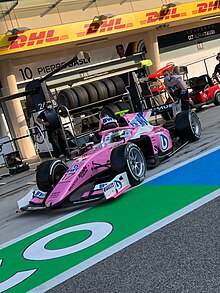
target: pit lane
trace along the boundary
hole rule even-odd
[[[57,292],[72,292],[76,290],[79,292],[150,292],[186,292],[187,288],[191,288],[191,292],[202,292],[202,287],[204,290],[205,283],[210,290],[207,292],[218,292],[210,289],[217,287],[218,274],[217,267],[215,268],[217,257],[214,250],[209,252],[209,256],[205,251],[209,244],[211,248],[215,242],[217,246],[218,229],[217,208],[219,204],[218,199],[167,226],[128,247],[75,277],[50,291]],[[2,214],[0,219],[1,227],[1,232],[0,243],[3,243],[52,220],[68,213],[71,210],[54,211],[52,216],[50,211],[42,213],[27,214],[16,216],[14,212],[16,208],[16,200],[21,197],[24,191],[21,191],[0,199],[0,203]],[[219,127],[220,122],[219,115],[219,107],[211,107],[199,113],[203,128],[203,133],[200,141],[188,145],[174,156],[158,167],[148,172],[148,177],[154,175],[188,159],[193,157],[220,144]],[[213,264],[213,268],[208,270],[208,275],[213,273],[213,288],[207,279],[202,277],[192,278],[187,270],[187,262],[183,260],[185,256],[187,260],[187,252],[190,256],[191,263],[200,265],[204,263]],[[213,230],[208,229],[205,219],[206,218],[209,224],[214,223]],[[196,271],[201,271],[201,276],[205,276],[203,267],[199,267]],[[201,257],[203,252],[209,259],[206,261]],[[201,254],[195,252],[195,247],[199,247]],[[174,251],[173,255],[173,261],[170,260],[171,251]],[[189,285],[190,277],[193,281],[193,284]],[[191,271],[196,267],[190,266]],[[185,279],[185,290],[184,287],[184,277]],[[184,275],[180,277],[182,271]],[[90,277],[93,276],[92,283]]]

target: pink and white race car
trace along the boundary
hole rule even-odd
[[[178,113],[168,129],[161,126],[153,126],[149,121],[150,111],[128,114],[120,118],[120,126],[116,128],[107,130],[101,133],[101,142],[97,144],[90,143],[83,154],[75,158],[73,162],[69,168],[63,161],[57,159],[45,161],[40,164],[37,169],[36,180],[39,190],[31,190],[25,197],[18,201],[19,211],[30,211],[40,209],[73,206],[80,206],[93,203],[111,198],[115,198],[127,190],[132,186],[139,184],[146,178],[146,172],[148,168],[152,168],[159,164],[162,160],[170,156],[188,142],[199,140],[201,133],[201,125],[197,114],[190,110]]]

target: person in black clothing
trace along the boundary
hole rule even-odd
[[[125,57],[125,53],[124,46],[121,44],[117,45],[116,46],[116,50],[120,58],[124,58]]]
[[[59,118],[57,113],[53,107],[53,105],[51,101],[47,101],[45,104],[45,110],[40,113],[37,117],[37,121],[41,124],[45,126],[46,129],[48,134],[49,142],[52,144],[54,155],[58,159],[61,155],[68,156],[68,150],[66,141]]]
[[[220,82],[220,52],[219,52],[216,57],[216,59],[218,62],[218,63],[215,67],[213,75],[212,74],[213,79],[215,79],[219,84]]]

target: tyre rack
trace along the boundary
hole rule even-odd
[[[65,133],[65,127],[66,125],[70,125],[72,132],[74,137],[73,138],[77,148],[79,152],[80,148],[77,139],[83,137],[87,136],[95,132],[94,130],[89,131],[82,133],[78,133],[75,126],[74,119],[71,114],[78,113],[79,113],[84,110],[97,106],[103,106],[111,102],[116,100],[121,99],[127,98],[131,106],[131,110],[134,111],[129,91],[125,88],[126,92],[122,94],[112,97],[106,99],[101,101],[99,101],[78,107],[74,108],[70,110],[66,107],[62,105],[58,107],[57,111],[60,115],[62,118],[62,111],[66,112],[68,118],[68,122],[62,123],[61,124],[63,128],[64,135]],[[100,117],[100,111],[97,112],[86,116],[80,116],[81,119],[87,119],[94,116],[99,115]],[[70,152],[70,148],[68,144],[69,143],[67,143],[68,149]],[[65,135],[66,141],[68,141],[67,137]],[[61,117],[60,120],[62,121]]]

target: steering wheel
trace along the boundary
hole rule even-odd
[[[203,92],[204,91],[207,91],[210,87],[210,85],[208,83],[204,88]]]

